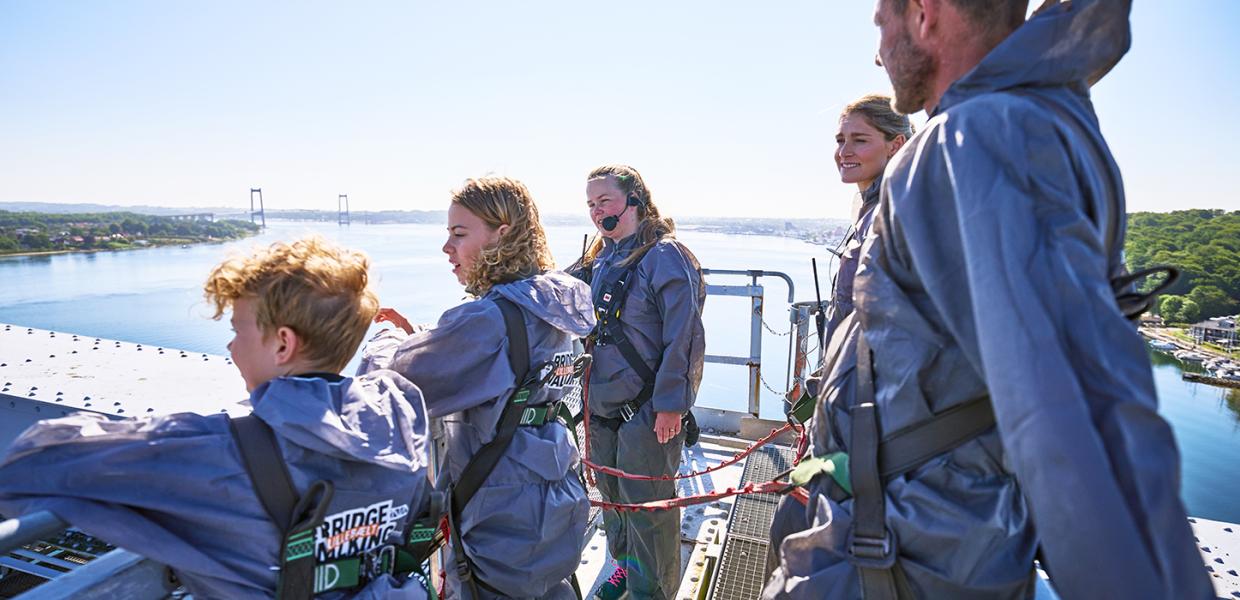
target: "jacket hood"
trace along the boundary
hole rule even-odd
[[[393,371],[376,371],[365,375],[335,382],[313,377],[279,377],[260,386],[250,395],[254,414],[271,426],[278,434],[303,447],[333,457],[370,463],[405,472],[425,469],[429,451],[426,413],[420,389]]]
[[[515,303],[531,315],[568,334],[578,337],[583,337],[591,332],[595,325],[594,308],[589,285],[558,270],[513,282],[493,286],[487,295],[499,295]]]
[[[1129,20],[1131,0],[1073,0],[1069,2],[1058,2],[1040,10],[994,49],[971,71],[953,84],[944,94],[934,112],[939,112],[976,95],[1021,86],[1075,86],[1083,93],[1114,67],[1130,47],[1131,35]]]

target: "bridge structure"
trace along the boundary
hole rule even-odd
[[[191,221],[212,222],[216,219],[214,213],[194,213],[190,214],[165,215],[166,218],[178,221]]]
[[[37,420],[90,411],[108,418],[145,417],[184,412],[241,416],[250,413],[242,381],[229,357],[0,323],[0,448]],[[0,522],[0,596],[16,596],[23,600],[71,597],[174,597],[169,569],[137,548],[117,549],[46,513],[32,513]],[[703,600],[757,599],[768,575],[769,529],[780,495],[757,493],[715,499],[683,508],[681,524],[682,581],[676,598]],[[767,383],[761,375],[761,347],[752,341],[747,356],[712,356],[710,362],[747,368],[755,379],[745,391],[747,408],[741,412],[697,404],[692,410],[704,432],[698,445],[683,450],[681,474],[719,468],[705,475],[677,480],[678,497],[708,494],[773,480],[793,465],[795,442],[784,436],[737,459],[737,453],[785,423],[759,418],[759,387]],[[1203,559],[1219,597],[1240,597],[1240,525],[1190,517]],[[761,335],[764,296],[763,278],[785,278],[782,274],[769,271],[704,270],[710,278],[743,276],[743,285],[707,285],[709,295],[750,297],[751,335]],[[788,330],[792,352],[787,382],[793,391],[800,388],[809,365],[809,324],[820,307],[815,303],[790,303]],[[614,567],[598,517],[593,513],[577,575],[584,591],[593,592],[605,581]],[[1052,581],[1039,569],[1037,599],[1056,599]]]
[[[262,228],[266,228],[265,217],[265,211],[263,203],[262,192],[261,188],[250,188],[250,219],[251,223],[259,223]],[[255,203],[257,199],[257,211],[255,208]],[[256,216],[258,219],[256,222]]]
[[[347,194],[338,194],[338,225],[350,225],[351,223],[349,207],[349,199]]]

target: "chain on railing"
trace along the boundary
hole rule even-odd
[[[768,324],[764,317],[760,319],[761,323],[765,329],[770,332],[770,333],[780,337],[784,337],[792,335],[793,331],[793,327],[790,325],[788,332],[781,332],[777,331]]]

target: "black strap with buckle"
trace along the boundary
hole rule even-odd
[[[847,538],[849,561],[858,568],[861,577],[863,596],[866,600],[895,600],[898,595],[892,570],[897,554],[896,539],[886,524],[885,497],[879,466],[879,448],[881,441],[875,399],[871,352],[862,330],[858,330],[857,345],[857,403],[851,410],[852,430],[849,452],[849,468],[854,497],[853,510],[853,522]]]
[[[633,419],[653,396],[658,365],[652,369],[641,356],[632,343],[623,333],[620,318],[628,293],[628,287],[641,260],[633,260],[626,266],[608,273],[600,285],[600,290],[595,308],[597,323],[593,337],[597,345],[614,345],[628,365],[642,380],[643,385],[636,396],[621,405],[618,418],[594,416],[590,417],[613,431],[618,431],[619,427]],[[696,445],[700,431],[691,411],[687,411],[682,417],[682,430],[686,432],[685,446]]]

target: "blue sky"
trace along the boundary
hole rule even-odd
[[[686,215],[846,217],[854,189],[840,183],[830,156],[839,107],[863,93],[890,89],[884,73],[872,63],[877,40],[870,2],[861,0],[769,3],[703,1],[372,3],[308,2],[49,2],[9,0],[0,4],[0,201],[90,202],[179,206],[246,206],[250,187],[262,187],[269,208],[335,208],[337,193],[348,193],[354,209],[443,209],[450,190],[467,177],[496,172],[525,180],[546,212],[584,212],[584,175],[598,163],[627,162],[642,171],[666,213]],[[1136,1],[1133,50],[1093,92],[1103,128],[1125,175],[1130,211],[1207,207],[1240,209],[1230,149],[1240,133],[1232,108],[1240,106],[1240,2],[1228,0]]]

